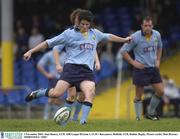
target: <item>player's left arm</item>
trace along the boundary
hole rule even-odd
[[[157,54],[156,67],[159,68],[161,60],[162,52],[162,48],[158,48],[157,50]]]
[[[158,43],[157,52],[157,56],[156,65],[154,65],[158,68],[159,68],[161,60],[162,54],[162,50],[163,46],[162,48],[162,42],[160,34],[158,34]]]
[[[112,42],[123,43],[127,43],[131,41],[132,39],[132,37],[131,36],[125,37],[127,38],[122,37],[109,33],[104,33],[96,29],[94,30],[96,35],[97,41],[98,42],[102,41],[103,40],[107,40]]]
[[[125,38],[117,36],[113,34],[110,34],[109,39],[109,41],[114,42],[127,43],[131,41],[132,39],[133,38],[129,36]]]
[[[95,61],[95,70],[98,71],[101,69],[100,61],[96,50]]]

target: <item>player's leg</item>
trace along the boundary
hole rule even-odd
[[[78,92],[77,95],[77,100],[75,104],[75,109],[73,117],[73,121],[77,121],[78,119],[79,114],[83,103],[84,102],[84,98],[85,98],[83,93],[82,92]]]
[[[92,81],[83,81],[82,83],[81,81],[80,88],[84,94],[85,95],[85,99],[83,104],[82,107],[82,115],[80,120],[80,124],[86,124],[89,113],[92,107],[93,102],[95,94],[95,83]]]
[[[66,90],[70,87],[70,84],[68,82],[61,80],[59,80],[56,85],[55,88],[47,89],[49,88],[36,90],[32,92],[29,94],[28,95],[25,99],[27,102],[32,101],[34,99],[41,98],[39,97],[45,96],[53,98],[56,98],[63,95]]]
[[[68,95],[65,101],[65,106],[71,108],[72,108],[72,106],[75,100],[76,94],[76,88],[74,87],[69,88],[67,91],[69,92],[67,93]]]
[[[148,84],[149,78],[146,74],[145,68],[144,70],[134,68],[133,71],[133,83],[136,87],[136,94],[134,100],[134,105],[136,116],[136,120],[140,120],[141,119],[142,111],[142,103],[141,99],[142,95],[144,92],[144,86],[146,86]]]
[[[159,70],[160,69],[154,68],[150,70],[151,81],[150,83],[155,91],[155,93],[152,97],[150,101],[148,112],[146,115],[146,118],[153,120],[159,120],[159,118],[156,114],[155,111],[156,113],[156,109],[159,104],[164,93],[164,85],[163,85]]]
[[[152,84],[153,89],[154,87],[155,93],[152,97],[149,105],[148,114],[146,115],[148,119],[148,117],[149,115],[149,118],[153,117],[155,117],[150,120],[159,120],[158,116],[157,118],[155,111],[156,113],[156,109],[161,100],[162,95],[163,97],[164,91],[164,87],[162,82],[160,83]]]
[[[134,100],[134,107],[136,116],[136,120],[139,121],[141,119],[142,113],[142,102],[141,98],[144,92],[144,88],[145,87],[141,86],[136,85],[136,94]]]

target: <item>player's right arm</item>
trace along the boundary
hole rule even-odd
[[[41,43],[35,47],[31,49],[24,54],[24,60],[28,61],[31,57],[32,54],[36,52],[40,51],[49,47],[50,48],[51,48],[57,45],[64,44],[65,44],[66,40],[68,40],[68,34],[67,36],[68,32],[69,34],[68,29],[64,31],[64,32],[57,36],[53,38],[47,40]]]
[[[121,53],[123,58],[130,64],[134,67],[140,69],[144,69],[145,66],[139,62],[135,60],[129,55],[129,51],[133,49],[133,47],[135,47],[137,45],[135,41],[135,38],[132,34],[132,41],[129,43],[124,44],[122,48],[120,50]]]
[[[35,47],[31,49],[24,54],[24,60],[28,61],[31,57],[32,54],[34,53],[42,50],[48,48],[48,45],[46,41],[45,41],[41,43]]]
[[[124,59],[130,64],[134,67],[140,69],[144,69],[144,65],[137,61],[132,59],[128,52],[124,52],[122,53],[121,53]]]

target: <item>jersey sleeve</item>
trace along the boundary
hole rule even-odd
[[[110,34],[108,33],[104,33],[96,29],[94,29],[96,36],[97,42],[99,42],[103,40],[108,40],[110,38]]]
[[[47,39],[46,41],[49,47],[50,48],[51,48],[58,45],[65,44],[66,43],[68,39],[68,34],[67,36],[68,31],[66,29],[64,32],[59,35],[54,37],[50,39]]]

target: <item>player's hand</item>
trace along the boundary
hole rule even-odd
[[[101,69],[101,66],[99,62],[98,62],[96,63],[95,64],[95,70],[98,71]]]
[[[61,73],[63,71],[63,67],[59,64],[57,65],[56,66],[56,70],[59,72],[57,73]]]
[[[29,51],[25,53],[23,57],[25,61],[28,61],[31,57],[32,53]]]
[[[130,36],[128,37],[126,37],[124,42],[126,43],[130,43],[132,41],[132,37]]]
[[[155,67],[159,69],[160,65],[160,60],[157,60],[156,63]]]
[[[134,61],[132,65],[136,68],[139,69],[144,69],[146,67],[144,65],[137,61]]]

